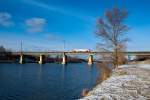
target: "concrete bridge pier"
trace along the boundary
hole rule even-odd
[[[21,54],[20,57],[19,63],[21,64],[25,63],[23,58],[23,54]]]
[[[131,60],[131,56],[129,55],[127,55],[127,60],[130,61]]]
[[[88,65],[92,65],[93,63],[93,55],[89,55],[88,61]]]
[[[62,63],[63,65],[67,63],[67,55],[65,53],[63,54]]]
[[[43,64],[44,63],[43,58],[43,56],[44,55],[40,54],[40,59],[38,63],[41,64]]]

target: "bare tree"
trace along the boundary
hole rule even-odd
[[[11,55],[11,50],[7,49],[3,46],[0,46],[0,60],[3,59],[7,59],[7,56],[10,55]]]
[[[96,35],[102,39],[102,43],[98,44],[98,47],[102,50],[106,52],[112,52],[111,56],[110,56],[113,62],[115,68],[119,67],[118,66],[118,58],[121,51],[122,53],[125,47],[125,43],[126,43],[128,39],[125,36],[125,35],[128,30],[129,29],[127,25],[124,24],[125,19],[126,19],[128,14],[126,10],[124,9],[114,8],[111,10],[109,10],[105,12],[104,17],[105,18],[102,18],[98,19],[97,24],[97,28]]]

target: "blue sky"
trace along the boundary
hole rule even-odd
[[[150,8],[149,4],[150,4],[149,0],[109,0],[0,0],[0,45],[4,45],[8,48],[15,50],[19,50],[20,46],[20,42],[22,41],[24,50],[63,50],[63,41],[65,40],[66,45],[66,49],[68,50],[76,48],[82,48],[95,49],[97,43],[102,41],[96,37],[94,33],[96,29],[96,19],[103,16],[104,11],[111,8],[116,4],[120,7],[126,8],[129,12],[128,20],[127,18],[126,23],[130,26],[130,31],[128,32],[128,36],[130,40],[128,44],[128,50],[145,51],[150,50],[150,38],[149,40],[150,34],[150,14],[149,12]]]

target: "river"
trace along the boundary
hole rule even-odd
[[[0,64],[0,100],[73,100],[81,97],[81,93],[83,89],[88,88],[86,89],[91,89],[95,86],[96,82],[97,79],[100,72],[99,68],[97,68],[95,64],[89,67],[87,63],[71,63],[66,65],[56,64],[53,63],[40,65],[35,63],[27,63],[25,64]]]

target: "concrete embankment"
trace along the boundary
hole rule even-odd
[[[132,64],[130,65],[125,65],[119,66],[118,70],[113,70],[112,74],[108,79],[104,81],[100,84],[97,85],[93,90],[89,92],[87,96],[80,99],[81,100],[150,100],[150,64]]]

